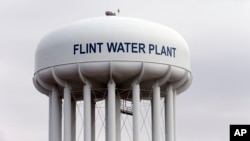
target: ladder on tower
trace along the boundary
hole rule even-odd
[[[133,115],[133,106],[131,101],[123,100],[121,100],[121,108],[120,106],[121,113],[129,115]]]

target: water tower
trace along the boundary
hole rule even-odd
[[[77,101],[83,101],[84,105],[84,141],[95,141],[95,104],[99,101],[105,101],[105,127],[106,141],[121,141],[121,114],[130,114],[132,118],[133,141],[140,141],[141,134],[139,129],[141,100],[146,100],[151,103],[152,135],[152,141],[161,141],[162,139],[160,132],[162,124],[164,124],[164,137],[166,141],[175,141],[175,96],[187,89],[191,83],[192,78],[190,68],[190,61],[189,48],[185,41],[178,33],[171,29],[156,23],[134,18],[114,16],[112,13],[107,16],[81,20],[59,28],[50,33],[43,38],[36,49],[35,60],[35,71],[33,79],[34,85],[38,91],[49,97],[49,141],[75,141],[75,130],[76,126],[75,117],[76,112],[75,107]],[[164,123],[160,118],[160,101],[163,99],[165,103],[164,110]],[[131,109],[124,109],[120,100],[131,101]]]

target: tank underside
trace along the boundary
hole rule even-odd
[[[63,83],[67,82],[70,86],[72,96],[77,100],[83,100],[82,91],[82,87],[87,81],[91,86],[91,92],[93,96],[93,100],[97,101],[105,99],[107,92],[107,85],[110,80],[114,81],[116,85],[116,91],[122,99],[131,100],[132,96],[132,92],[131,87],[134,82],[140,84],[141,90],[141,98],[146,100],[152,98],[152,87],[157,83],[159,83],[161,90],[161,97],[165,97],[165,92],[169,84],[172,84],[177,93],[181,93],[188,88],[191,82],[191,73],[187,70],[179,67],[156,63],[150,62],[135,62],[115,61],[109,62],[96,62],[78,63],[61,65],[47,68],[37,71],[34,76],[33,81],[37,89],[44,94],[48,95],[52,87],[56,86],[59,92],[61,97],[63,98]]]

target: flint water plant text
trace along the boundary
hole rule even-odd
[[[88,54],[95,53],[101,53],[105,51],[105,52],[112,53],[134,53],[147,54],[151,54],[167,56],[175,58],[176,56],[176,48],[162,45],[160,46],[156,44],[150,44],[131,42],[105,42],[107,43],[101,42],[96,42],[96,43],[76,44],[73,45],[73,54],[76,55]]]

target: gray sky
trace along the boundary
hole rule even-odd
[[[190,88],[182,94],[177,97],[177,141],[229,141],[229,124],[250,124],[250,23],[250,0],[211,0],[207,1],[195,0],[183,1],[185,0],[159,1],[138,1],[126,0],[126,2],[108,0],[104,2],[92,1],[94,2],[76,1],[67,2],[58,0],[54,1],[42,0],[38,1],[30,0],[12,0],[0,2],[0,74],[0,141],[11,141],[15,140],[36,141],[44,141],[48,139],[48,97],[38,92],[34,87],[32,83],[32,79],[34,71],[34,53],[38,43],[43,36],[57,27],[78,20],[91,17],[104,16],[104,11],[121,9],[120,16],[126,16],[144,19],[162,24],[171,27],[180,33],[186,40],[189,45],[191,53],[191,66],[193,77],[193,82]]]

